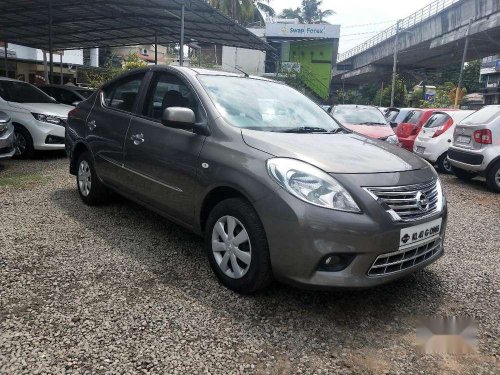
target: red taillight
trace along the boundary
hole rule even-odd
[[[72,117],[76,116],[76,115],[78,112],[79,111],[78,108],[76,108],[72,109],[68,114],[68,117]]]
[[[442,134],[448,130],[454,123],[453,119],[451,118],[447,120],[447,121],[445,124],[437,128],[433,136],[433,138],[440,136]]]
[[[491,130],[487,129],[482,129],[480,130],[476,130],[473,134],[475,142],[482,144],[492,144],[492,135]]]

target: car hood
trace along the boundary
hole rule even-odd
[[[22,109],[34,113],[38,113],[60,117],[64,118],[68,118],[68,112],[75,108],[64,104],[54,103],[21,103],[9,102],[9,105],[15,108]]]
[[[382,138],[386,138],[390,136],[395,134],[391,127],[389,125],[385,126],[386,125],[377,126],[371,125],[367,125],[349,124],[343,123],[342,125],[347,128],[351,130],[362,134],[371,138],[381,139]]]
[[[359,134],[352,133],[346,134],[297,134],[265,132],[243,129],[242,134],[243,140],[249,146],[277,157],[287,157],[305,161],[329,173],[351,173],[355,174],[366,173],[376,173],[399,172],[426,168],[428,164],[418,157],[401,148],[382,141],[372,139]]]

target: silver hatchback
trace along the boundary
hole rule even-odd
[[[456,128],[453,139],[453,144],[450,148],[448,154],[448,158],[455,174],[459,179],[468,180],[478,175],[482,175],[486,178],[487,184],[493,191],[500,193],[500,105],[493,105],[487,106],[473,114],[461,122]]]

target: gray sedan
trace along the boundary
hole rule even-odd
[[[235,292],[250,293],[263,289],[274,279],[299,286],[315,288],[347,287],[352,288],[370,287],[402,277],[430,264],[442,255],[447,215],[446,202],[437,173],[427,162],[396,146],[352,132],[341,125],[307,97],[283,84],[250,76],[177,67],[150,67],[130,72],[108,83],[70,113],[66,130],[66,148],[70,156],[70,172],[76,176],[76,186],[84,204],[93,205],[105,202],[109,190],[116,191],[203,236],[210,265],[221,282]]]

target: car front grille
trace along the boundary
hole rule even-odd
[[[379,187],[365,188],[372,196],[375,199],[381,204],[384,209],[390,213],[394,220],[399,221],[412,221],[421,219],[430,216],[439,211],[439,202],[442,198],[440,189],[436,180],[431,181],[423,184],[392,187]]]
[[[368,276],[373,277],[385,276],[403,271],[416,266],[425,261],[435,257],[442,251],[442,245],[441,238],[438,238],[424,244],[419,244],[407,249],[401,250],[395,252],[379,255],[368,271]]]

